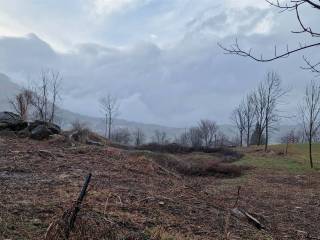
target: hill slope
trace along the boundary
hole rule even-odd
[[[140,122],[129,121],[122,119],[115,119],[115,127],[127,128],[131,131],[140,128],[146,134],[147,140],[151,140],[155,130],[164,131],[170,139],[174,139],[177,135],[178,136],[186,130],[183,128],[176,128],[153,124],[139,123]],[[60,109],[58,114],[59,114],[60,123],[63,128],[67,129],[71,127],[71,123],[77,120],[87,124],[92,130],[104,135],[105,129],[104,119],[95,117],[87,116],[72,112],[65,109]],[[8,99],[11,98],[19,91],[20,87],[16,84],[11,81],[9,77],[4,74],[0,73],[0,111],[7,111],[11,109],[8,103]],[[297,129],[297,126],[285,125],[281,125],[271,136],[271,143],[279,143],[280,139],[284,134],[292,129]],[[220,130],[225,134],[230,137],[234,136],[236,134],[233,125],[225,124],[220,125]]]
[[[302,169],[297,172],[290,171],[292,164],[303,167],[303,159],[295,160],[295,153],[290,151],[288,156],[279,155],[276,148],[266,154],[256,149],[244,149],[245,158],[237,163],[248,166],[244,177],[236,178],[221,178],[217,176],[190,176],[181,174],[156,159],[180,158],[186,161],[210,160],[215,157],[211,154],[202,154],[198,153],[178,155],[123,150],[110,147],[98,147],[81,145],[71,146],[58,139],[40,142],[26,139],[4,138],[0,136],[0,151],[6,154],[0,154],[0,239],[42,239],[50,223],[71,206],[78,195],[86,175],[92,172],[92,181],[75,225],[75,231],[71,234],[70,239],[121,239],[150,240],[171,239],[175,240],[230,239],[305,239],[319,236],[318,217],[320,213],[319,202],[319,171]],[[250,224],[229,214],[231,209],[235,207],[235,201],[238,208],[246,210],[260,221],[267,229],[260,231]],[[76,238],[78,231],[82,231],[81,236],[86,234],[87,238]],[[109,233],[118,234],[118,238],[111,238]],[[261,165],[262,161],[267,161],[269,165]],[[237,189],[241,188],[238,196]],[[56,240],[61,238],[50,238]]]
[[[65,109],[59,109],[58,113],[61,124],[63,128],[70,128],[72,122],[78,120],[82,122],[87,124],[92,130],[97,132],[103,134],[105,130],[104,119],[95,117],[87,116],[72,112]],[[149,140],[150,140],[155,130],[165,131],[169,138],[173,138],[178,135],[184,131],[184,129],[178,128],[169,127],[153,124],[148,124],[129,121],[122,119],[115,119],[115,127],[127,128],[132,131],[139,128],[144,132]],[[12,98],[19,90],[20,88],[17,84],[13,83],[9,77],[4,74],[0,73],[0,111],[10,111],[11,108],[8,103],[8,99]]]
[[[11,81],[9,77],[4,74],[0,73],[0,111],[2,111],[10,109],[10,107],[8,103],[8,99],[11,98],[19,91],[20,87],[16,84]]]

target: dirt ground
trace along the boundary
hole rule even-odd
[[[320,173],[316,171],[299,173],[299,174],[277,169],[253,167],[248,168],[241,177],[234,178],[183,176],[163,168],[152,159],[154,155],[143,152],[132,152],[109,147],[80,146],[72,147],[60,142],[42,142],[20,139],[0,137],[0,239],[43,239],[49,224],[71,206],[79,193],[85,176],[91,171],[92,179],[85,201],[85,205],[80,211],[80,215],[88,214],[106,220],[123,239],[138,239],[138,235],[150,240],[156,235],[160,239],[320,239],[319,221],[320,217]],[[249,224],[229,215],[236,201],[238,186],[241,186],[240,197],[237,205],[252,214],[265,226],[265,230],[259,230]]]

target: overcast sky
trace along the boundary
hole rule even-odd
[[[273,54],[274,45],[278,44],[279,51],[285,49],[287,42],[291,47],[297,46],[299,41],[310,42],[307,37],[292,35],[289,31],[299,29],[293,14],[287,13],[280,14],[263,0],[99,0],[0,0],[0,72],[6,73],[18,83],[25,84],[30,79],[35,80],[41,69],[51,68],[61,72],[63,76],[63,107],[76,112],[94,116],[101,115],[98,104],[99,98],[110,93],[118,98],[121,104],[120,117],[128,120],[182,127],[192,125],[202,118],[214,119],[220,123],[228,123],[231,111],[239,103],[246,93],[250,92],[266,74],[267,70],[276,70],[282,78],[284,86],[292,89],[286,100],[288,114],[293,114],[302,96],[305,84],[315,76],[298,68],[303,62],[300,54],[268,64],[257,63],[240,57],[225,55],[216,43],[231,44],[236,36],[243,46],[253,47],[257,53]],[[312,10],[305,10],[303,14],[307,22],[319,27],[320,18],[312,17]],[[314,50],[304,53],[318,59]]]

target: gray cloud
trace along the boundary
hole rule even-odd
[[[26,37],[4,37],[0,39],[0,71],[8,74],[21,83],[31,78],[35,79],[41,69],[50,67],[59,70],[63,76],[63,104],[65,108],[86,114],[99,116],[98,98],[108,93],[116,95],[121,103],[121,117],[136,121],[151,122],[173,126],[187,126],[193,124],[201,118],[211,118],[223,123],[228,122],[230,113],[246,93],[250,92],[264,77],[267,70],[276,69],[282,77],[285,85],[293,88],[292,94],[288,98],[288,112],[294,112],[306,82],[312,75],[299,69],[301,61],[301,55],[295,55],[290,58],[265,65],[259,64],[243,58],[224,55],[221,49],[217,47],[217,42],[221,42],[227,45],[233,41],[235,31],[244,47],[253,47],[258,52],[262,51],[266,54],[272,54],[274,44],[278,43],[284,47],[287,42],[292,46],[304,38],[288,38],[289,34],[283,32],[292,23],[281,15],[273,21],[277,22],[267,34],[253,33],[257,24],[270,14],[270,10],[250,7],[239,13],[235,9],[224,12],[222,8],[203,12],[199,11],[196,16],[185,21],[185,26],[187,30],[178,43],[167,47],[161,47],[149,41],[137,41],[122,47],[91,43],[79,44],[67,52],[62,53],[56,51],[47,43],[33,34]],[[236,28],[232,30],[230,19],[236,19],[242,24],[237,24]],[[281,25],[277,24],[278,20],[282,21]]]

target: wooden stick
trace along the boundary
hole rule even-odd
[[[89,183],[91,179],[92,174],[90,172],[86,177],[84,183],[84,184],[78,198],[73,210],[71,214],[69,224],[65,236],[66,234],[66,239],[68,239],[70,234],[70,233],[74,227],[74,224],[76,220],[77,215],[80,210],[80,207],[83,200],[85,196]]]

